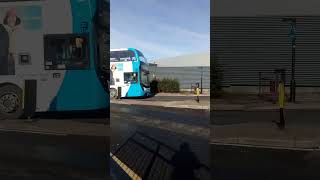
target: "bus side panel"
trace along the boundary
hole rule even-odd
[[[90,32],[90,61],[91,67],[87,70],[67,70],[62,84],[58,94],[54,102],[53,102],[50,110],[55,111],[88,110],[99,109],[103,109],[108,107],[109,102],[109,98],[103,87],[95,70],[94,64],[95,52],[92,35],[93,29],[93,25],[91,22],[93,14],[95,8],[94,4],[84,1],[70,0],[71,4],[72,14],[73,18],[73,32],[76,33]],[[84,22],[88,23],[88,29],[84,31],[83,26]],[[55,105],[56,109],[53,108]]]
[[[8,12],[12,11],[16,11],[16,15],[19,20],[14,29],[13,33],[9,35],[10,40],[9,42],[11,47],[10,49],[14,63],[14,73],[12,73],[8,76],[1,76],[0,83],[10,83],[18,85],[23,90],[24,82],[25,80],[32,79],[37,81],[37,111],[46,111],[49,107],[50,103],[54,98],[58,91],[65,72],[61,72],[61,79],[52,80],[50,74],[44,70],[43,36],[50,31],[57,33],[56,28],[66,27],[61,21],[67,18],[66,14],[61,13],[57,13],[57,9],[60,9],[62,13],[65,4],[57,3],[62,1],[57,1],[51,0],[49,1],[0,2],[0,26],[5,27],[5,30],[13,29],[12,28],[3,23]],[[27,61],[20,61],[22,56],[28,56]],[[48,2],[55,2],[55,4],[50,3],[50,8],[48,8]],[[57,18],[56,20],[49,19],[49,17]],[[1,46],[0,49],[5,47]]]
[[[37,104],[38,102],[39,111],[49,111],[57,107],[51,105],[55,103],[56,97],[61,88],[65,76],[66,70],[45,70],[44,57],[44,35],[53,34],[68,34],[72,33],[72,15],[70,11],[71,7],[70,3],[67,1],[48,0],[44,2],[42,14],[43,16],[43,33],[41,39],[42,39],[41,44],[42,45],[40,53],[42,57],[40,62],[41,66],[39,69],[41,69],[43,76],[38,84],[38,99]],[[59,77],[55,76],[55,74],[59,74]]]

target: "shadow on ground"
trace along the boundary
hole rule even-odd
[[[184,179],[184,180],[209,179],[210,169],[205,165],[200,162],[196,156],[192,151],[187,143],[182,143],[179,150],[177,150],[143,133],[139,132],[135,132],[130,138],[111,154],[115,156],[123,162],[144,180],[171,179],[173,180]]]

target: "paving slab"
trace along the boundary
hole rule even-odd
[[[109,136],[110,126],[103,124],[86,123],[69,120],[42,119],[37,121],[25,121],[20,119],[18,120],[8,120],[0,121],[0,131],[12,131],[21,132],[36,133],[43,134],[66,135],[77,135],[98,136]]]
[[[229,125],[218,126],[216,125],[211,125],[210,136],[211,136],[210,141],[212,143],[239,144],[240,145],[265,146],[272,147],[290,148],[311,149],[319,149],[320,143],[320,127],[309,127],[287,126],[285,130],[280,130],[275,124],[269,123],[243,123],[245,124]]]
[[[166,107],[171,108],[169,107],[176,108],[191,109],[208,110],[210,109],[210,105],[209,101],[205,101],[198,103],[194,100],[173,101],[145,101],[137,99],[123,99],[119,100],[111,100],[110,102],[114,104],[136,105],[155,106],[162,107]]]

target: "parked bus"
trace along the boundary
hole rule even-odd
[[[18,118],[26,114],[31,114],[35,112],[45,112],[52,111],[56,112],[65,111],[99,110],[102,109],[106,110],[109,105],[108,82],[109,78],[108,69],[109,64],[107,56],[109,52],[109,0],[0,0],[0,119],[5,119]]]
[[[128,48],[126,49],[111,49],[110,54],[110,78],[111,76],[110,83],[110,97],[112,98],[119,97],[123,98],[138,97],[145,97],[150,95],[150,88],[148,64],[147,60],[142,53],[138,50],[134,48]]]

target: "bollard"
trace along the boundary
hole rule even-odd
[[[284,82],[281,80],[279,84],[278,93],[279,93],[278,97],[279,99],[279,103],[280,119],[280,123],[278,124],[280,128],[280,129],[284,129],[285,127],[284,109],[285,103],[285,93]]]
[[[121,87],[118,87],[118,92],[117,90],[118,94],[117,99],[121,99]]]

